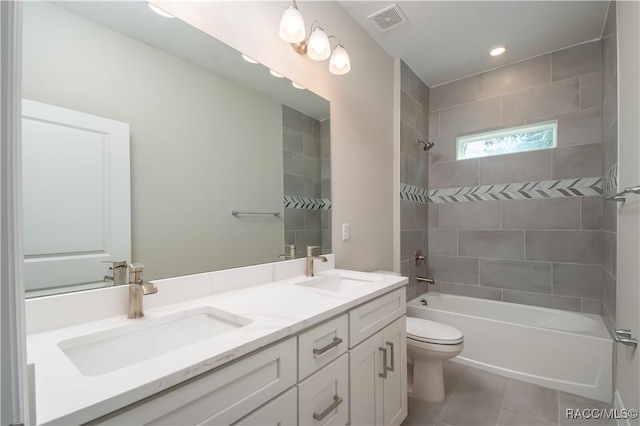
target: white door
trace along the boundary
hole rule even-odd
[[[23,172],[25,284],[26,291],[57,287],[101,284],[105,275],[109,272],[109,261],[131,260],[130,186],[129,153],[129,124],[28,100],[23,100]]]
[[[390,368],[387,372],[387,376],[383,381],[383,389],[384,401],[383,405],[384,421],[384,425],[399,426],[406,417],[408,408],[407,393],[407,385],[406,322],[406,317],[404,316],[383,329],[383,341],[388,350],[389,357],[388,364]]]
[[[640,185],[640,81],[640,3],[627,1],[617,2],[618,54],[618,88],[619,174],[619,187],[624,188]],[[630,194],[619,208],[617,296],[617,328],[630,329],[633,337],[640,338],[640,195]],[[626,409],[640,409],[640,383],[639,350],[628,346],[617,345],[616,387]]]

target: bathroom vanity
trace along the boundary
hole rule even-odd
[[[124,314],[110,316],[109,308],[88,322],[73,324],[73,307],[83,295],[87,303],[101,299],[103,306],[117,306],[122,297],[120,288],[28,300],[28,360],[35,365],[36,424],[239,424],[243,425],[370,424],[399,425],[407,415],[406,346],[405,342],[406,278],[334,269],[333,255],[327,263],[318,265],[317,277],[304,277],[305,259],[256,266],[156,281],[159,294],[145,297],[145,318],[129,321]],[[47,326],[42,317],[56,306],[61,315],[58,325]],[[102,298],[96,298],[95,292],[103,292]]]

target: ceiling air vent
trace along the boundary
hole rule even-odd
[[[402,25],[406,23],[408,20],[397,4],[393,4],[367,17],[377,29],[382,32],[385,32]]]

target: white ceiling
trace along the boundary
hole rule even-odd
[[[409,22],[382,34],[366,17],[394,3],[390,1],[338,1],[342,6],[391,57],[400,57],[430,88],[439,85],[504,65],[600,38],[604,24],[608,3],[604,1],[396,1]],[[497,45],[504,45],[508,47],[507,53],[499,57],[488,56],[489,49]]]

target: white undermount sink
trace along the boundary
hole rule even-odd
[[[299,285],[335,292],[341,292],[361,289],[365,286],[369,285],[373,282],[377,282],[383,280],[383,276],[375,274],[366,273],[340,272],[319,275],[309,280],[296,283]]]
[[[172,352],[250,324],[251,320],[210,307],[201,307],[154,318],[147,318],[140,320],[133,320],[128,324],[60,342],[58,346],[84,376],[95,376],[107,373],[139,363],[154,357]]]

